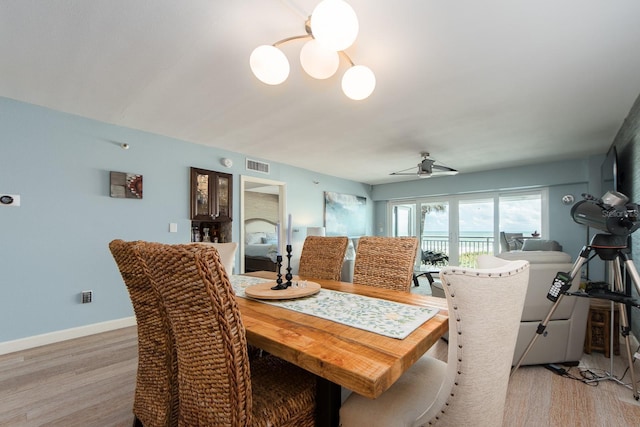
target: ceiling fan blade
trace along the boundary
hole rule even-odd
[[[453,174],[457,174],[458,172],[457,170],[446,166],[434,164],[432,167],[433,169],[437,169],[437,173],[443,174],[441,173]]]
[[[415,176],[417,175],[416,172],[393,172],[389,174],[395,176]]]
[[[439,176],[437,177],[446,176],[453,176],[458,174],[458,171],[454,170],[450,171],[433,171],[433,176]]]
[[[415,170],[415,166],[410,168],[409,168],[399,171],[390,173],[390,175],[401,175],[412,176],[416,174]],[[418,170],[420,167],[420,165],[418,165]],[[408,172],[411,171],[413,172]]]

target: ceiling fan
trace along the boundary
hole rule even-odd
[[[391,173],[390,175],[395,175],[416,176],[420,178],[428,178],[432,176],[446,176],[459,174],[457,170],[440,164],[436,164],[436,160],[430,158],[430,154],[427,152],[421,152],[422,160],[417,166],[417,172],[408,172],[413,169],[413,167],[400,171]]]

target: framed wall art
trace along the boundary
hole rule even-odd
[[[143,199],[143,176],[139,174],[110,171],[110,196],[116,198],[120,198]]]
[[[347,236],[352,237],[365,235],[366,231],[366,197],[338,193],[326,191],[324,192],[325,204],[324,220],[327,236]]]

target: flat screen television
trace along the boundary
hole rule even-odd
[[[601,166],[601,192],[600,196],[604,195],[608,191],[620,191],[619,186],[617,156],[617,151],[615,146],[612,146],[608,152]]]

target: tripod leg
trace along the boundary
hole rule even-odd
[[[617,303],[620,321],[620,331],[615,331],[615,333],[621,333],[625,339],[626,353],[629,370],[630,372],[633,394],[635,400],[639,400],[639,398],[635,372],[633,364],[633,357],[631,352],[630,329],[626,311],[626,307],[624,303]],[[620,264],[617,259],[613,262],[614,280],[614,290],[620,293],[624,293],[624,287],[622,281],[622,276],[620,266]],[[613,361],[613,337],[612,335],[610,346],[610,356]],[[612,319],[611,324],[614,325],[613,316],[614,318],[614,308],[612,303]],[[610,375],[614,375],[612,371]]]

